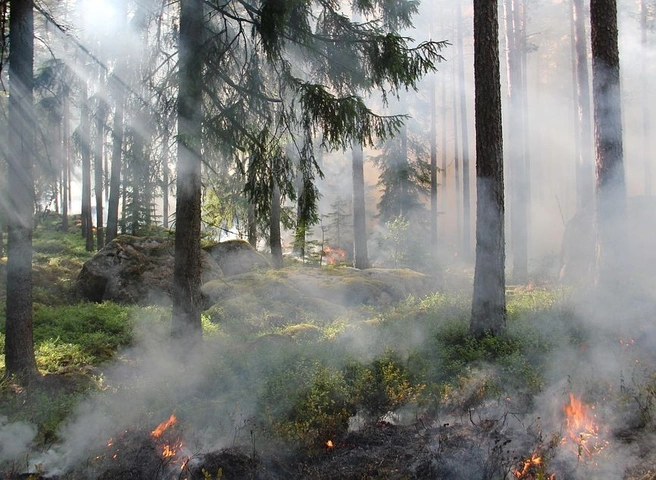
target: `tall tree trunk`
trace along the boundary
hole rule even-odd
[[[82,100],[79,131],[80,135],[80,144],[82,167],[82,188],[81,209],[82,235],[85,240],[85,246],[87,251],[94,251],[93,240],[91,202],[91,162],[90,139],[90,128],[89,101],[86,82],[84,80],[81,94]]]
[[[61,228],[63,232],[68,232],[69,228],[68,215],[69,217],[69,188],[70,166],[70,122],[69,99],[67,93],[62,100],[62,156],[61,189],[62,197],[61,201],[62,211],[62,224]]]
[[[442,121],[441,134],[441,143],[442,147],[440,177],[440,187],[442,203],[442,207],[444,210],[447,205],[447,167],[448,159],[446,146],[447,138],[447,110],[446,106],[447,104],[446,83],[445,79],[442,79],[441,100],[441,117]],[[447,227],[443,228],[442,239],[446,239],[445,233]]]
[[[528,275],[528,225],[526,164],[524,157],[524,124],[522,117],[522,110],[521,93],[522,87],[521,54],[519,47],[519,18],[516,1],[512,0],[505,0],[504,7],[505,12],[508,80],[508,91],[510,115],[509,130],[507,149],[511,173],[510,177],[511,187],[511,209],[510,213],[511,237],[513,260],[513,281],[517,283],[526,283]]]
[[[94,149],[94,184],[96,207],[96,232],[97,250],[104,248],[103,215],[103,195],[104,185],[103,181],[104,177],[103,171],[104,153],[105,121],[106,112],[104,102],[100,99],[96,110],[95,123],[95,139],[93,143]]]
[[[34,159],[35,127],[33,100],[33,70],[34,40],[33,0],[12,0],[10,12],[11,43],[9,57],[9,87],[8,122],[11,129],[8,142],[9,150],[7,158],[8,248],[6,275],[5,373],[7,378],[14,376],[28,378],[38,375],[35,358],[33,338],[32,287],[32,236],[34,209],[34,184],[32,172]]]
[[[595,140],[596,150],[596,173],[597,203],[596,210],[597,232],[597,282],[599,286],[610,291],[616,291],[628,278],[625,261],[626,253],[625,245],[626,225],[626,192],[623,155],[620,83],[620,72],[616,0],[591,0],[590,11]]]
[[[453,117],[452,122],[453,122],[454,152],[453,160],[454,166],[454,184],[456,219],[456,253],[461,255],[462,249],[462,204],[460,170],[459,148],[460,140],[458,133],[458,114],[459,104],[458,100],[460,88],[457,79],[457,68],[453,64],[452,79],[452,85],[453,89],[452,94]]]
[[[169,166],[169,144],[170,134],[168,126],[167,124],[164,128],[163,148],[162,161],[162,224],[163,228],[168,229],[169,227],[169,185],[170,181]]]
[[[581,210],[593,204],[594,193],[593,176],[594,178],[593,157],[592,118],[590,100],[590,84],[588,68],[588,58],[583,0],[572,0],[572,11],[575,75],[576,83],[577,137],[579,143],[576,174],[577,196],[577,209]]]
[[[643,148],[642,153],[643,157],[644,179],[644,191],[645,195],[651,195],[652,191],[652,169],[651,164],[652,160],[651,137],[650,127],[651,123],[650,116],[650,83],[647,70],[649,54],[648,49],[648,12],[646,0],[640,0],[640,18],[641,40],[642,53],[641,62],[641,70],[642,92],[643,97],[642,106],[642,134]]]
[[[281,268],[283,265],[282,244],[281,237],[281,195],[279,186],[276,180],[272,178],[273,185],[271,203],[270,226],[270,248],[273,264],[275,268]]]
[[[404,124],[401,128],[399,134],[401,138],[401,153],[399,173],[401,174],[400,183],[400,198],[398,215],[406,218],[409,218],[411,208],[411,204],[408,192],[409,190],[409,170],[408,147],[408,133],[407,124]]]
[[[177,164],[175,254],[173,288],[172,335],[178,346],[188,353],[202,341],[201,307],[201,251],[200,244],[201,222],[201,144],[202,122],[202,76],[203,56],[201,51],[203,40],[203,0],[180,0],[179,58],[178,69],[179,90],[178,97],[178,155]]]
[[[474,54],[477,203],[476,228],[476,256],[470,332],[477,337],[487,333],[498,334],[506,326],[505,274],[504,197],[502,118],[501,102],[498,9],[497,0],[474,0]]]
[[[249,200],[248,206],[247,217],[247,228],[248,242],[253,248],[257,248],[257,224],[255,210],[255,206],[252,201]]]
[[[112,156],[110,178],[110,192],[108,200],[108,212],[106,241],[110,243],[118,234],[118,218],[119,202],[121,194],[121,180],[122,158],[124,131],[124,94],[123,90],[120,86],[116,85],[115,96],[116,103],[113,122],[112,141]]]
[[[297,177],[297,193],[296,216],[296,228],[295,230],[293,251],[296,256],[300,257],[303,263],[305,260],[305,247],[308,224],[304,214],[303,207],[306,193],[304,189],[304,184],[301,172],[298,172]]]
[[[118,234],[119,202],[121,195],[121,174],[123,158],[122,157],[125,127],[124,120],[125,96],[126,96],[125,87],[127,67],[127,55],[126,51],[121,51],[115,73],[110,82],[115,104],[112,134],[112,145],[107,218],[106,242],[112,241]],[[127,3],[122,0],[116,2],[117,14],[120,23],[116,29],[118,37],[124,36],[127,23]],[[116,42],[124,42],[124,38],[116,38]]]
[[[471,234],[470,230],[471,222],[470,183],[469,142],[468,133],[467,96],[465,86],[463,37],[463,18],[461,4],[458,7],[458,32],[456,36],[457,40],[458,74],[460,89],[459,93],[461,129],[462,153],[462,213],[463,217],[462,226],[462,255],[465,260],[471,259]]]
[[[438,230],[437,226],[438,212],[438,184],[437,175],[438,171],[437,164],[437,118],[436,91],[435,76],[429,84],[430,92],[429,96],[430,100],[431,117],[430,130],[430,194],[431,216],[430,230],[431,234],[430,239],[430,252],[433,258],[437,259],[437,234]]]
[[[366,220],[365,197],[364,168],[364,156],[362,146],[358,144],[354,144],[352,148],[352,170],[353,192],[353,222],[354,244],[354,267],[357,269],[367,269],[369,265],[367,245]]]

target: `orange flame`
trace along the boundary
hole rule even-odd
[[[521,467],[516,469],[512,472],[514,477],[520,479],[525,478],[525,475],[527,475],[532,467],[539,467],[542,463],[542,458],[535,453],[533,453],[530,458],[523,460]]]
[[[329,450],[334,448],[334,444],[331,439],[325,442],[326,447],[329,449]]]
[[[172,445],[166,444],[165,444],[162,449],[162,457],[165,458],[175,457],[182,446],[183,445],[179,442],[176,443]]]
[[[590,412],[594,408],[587,405],[570,392],[570,401],[563,408],[565,414],[566,428],[567,436],[563,438],[562,443],[565,444],[570,439],[577,447],[579,459],[585,455],[590,457],[596,452],[602,449],[607,443],[599,439],[599,429],[595,421],[595,416]]]
[[[163,433],[167,429],[176,423],[177,419],[175,414],[171,414],[168,420],[161,423],[151,432],[151,436],[155,438],[159,438]]]
[[[325,257],[328,264],[333,265],[339,262],[344,260],[346,257],[346,253],[343,249],[337,248],[332,248],[326,245],[323,250],[323,254]]]

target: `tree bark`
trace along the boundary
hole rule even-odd
[[[459,256],[462,251],[462,207],[461,184],[460,159],[459,148],[460,138],[458,132],[458,110],[459,104],[458,100],[460,87],[457,78],[457,70],[456,65],[453,65],[452,78],[452,88],[453,86],[452,96],[453,115],[452,122],[453,126],[454,148],[453,160],[454,168],[454,184],[456,223],[456,252]]]
[[[462,146],[462,214],[463,218],[462,223],[462,255],[465,260],[470,260],[471,256],[471,233],[470,229],[471,223],[470,180],[469,142],[468,131],[467,98],[466,91],[464,87],[465,77],[464,71],[463,22],[461,4],[458,7],[458,32],[457,37],[458,76],[460,87],[460,91],[458,96],[460,105],[461,136]]]
[[[281,237],[281,229],[280,225],[281,219],[281,195],[279,186],[275,179],[272,179],[273,185],[271,203],[270,226],[270,249],[272,257],[272,261],[275,268],[281,268],[283,265],[283,261]]]
[[[127,63],[126,52],[122,51],[114,75],[110,80],[115,104],[112,135],[112,146],[108,203],[106,242],[112,241],[118,234],[119,202],[121,195],[121,183],[122,157],[124,137],[124,113],[126,92],[124,87],[126,79]],[[117,2],[117,16],[120,22],[117,31],[119,36],[124,35],[127,23],[127,3],[122,0]],[[123,38],[116,38],[116,41],[123,42]]]
[[[576,82],[577,137],[578,142],[576,178],[577,190],[577,209],[581,210],[592,205],[594,196],[593,141],[592,134],[593,130],[592,125],[590,97],[590,84],[588,68],[588,57],[583,4],[583,0],[572,0],[572,12],[575,76]]]
[[[476,168],[477,190],[476,240],[476,256],[470,332],[475,336],[481,336],[487,333],[499,334],[506,326],[505,274],[504,197],[502,119],[500,78],[498,5],[496,0],[474,0],[474,57],[475,91]]]
[[[620,85],[620,72],[616,0],[591,0],[590,8],[594,115],[596,158],[595,164],[597,196],[596,214],[597,228],[597,284],[605,290],[616,291],[616,287],[623,285],[628,278],[625,261],[626,253],[626,190],[623,157],[622,124]]]
[[[257,224],[255,210],[255,206],[249,199],[248,203],[247,218],[247,230],[248,242],[253,248],[257,248]]]
[[[178,127],[178,157],[177,162],[175,251],[172,325],[172,338],[185,354],[189,354],[202,340],[201,307],[201,250],[200,246],[201,214],[201,141],[202,119],[202,82],[203,60],[202,56],[203,8],[203,0],[180,0],[179,60]]]
[[[642,134],[643,148],[642,152],[643,156],[644,180],[644,191],[645,195],[652,195],[652,168],[651,164],[652,160],[651,137],[650,101],[649,100],[651,88],[647,70],[649,54],[648,47],[648,9],[646,4],[646,0],[640,0],[640,18],[641,40],[642,53],[641,64],[641,74],[643,101],[642,102]]]
[[[354,267],[357,269],[367,269],[369,265],[367,245],[366,219],[365,198],[364,169],[364,156],[362,146],[358,144],[354,144],[352,150],[352,170],[353,192],[353,222],[354,244]]]
[[[83,80],[83,84],[81,98],[82,105],[81,107],[79,131],[80,135],[80,143],[82,170],[82,187],[81,210],[82,235],[85,240],[85,244],[86,250],[90,252],[94,250],[92,229],[93,225],[91,207],[91,162],[90,139],[90,129],[89,100],[87,90],[86,80]]]
[[[169,227],[169,185],[170,181],[169,166],[169,145],[170,135],[168,124],[164,126],[164,134],[162,142],[163,147],[162,158],[162,224],[163,228],[168,229]]]
[[[32,299],[32,240],[34,205],[34,190],[33,171],[35,136],[35,124],[33,98],[34,21],[32,0],[12,0],[10,14],[11,43],[9,57],[9,88],[8,123],[11,129],[8,142],[7,175],[8,255],[6,271],[7,279],[5,346],[5,374],[8,378],[13,376],[28,378],[38,375],[34,353]]]
[[[104,186],[103,182],[104,176],[103,172],[105,125],[105,118],[106,114],[104,102],[100,99],[97,107],[95,119],[96,121],[94,148],[94,185],[96,205],[96,236],[97,250],[104,248],[103,215],[103,192]]]
[[[433,259],[437,259],[437,243],[438,239],[437,234],[438,230],[437,226],[438,212],[438,184],[437,175],[438,171],[437,164],[437,118],[436,89],[435,78],[433,78],[429,85],[430,91],[429,97],[430,101],[431,116],[430,125],[430,194],[431,216],[430,230],[431,234],[430,252]]]
[[[62,223],[61,230],[66,233],[69,231],[69,223],[68,219],[69,213],[69,188],[70,166],[70,117],[68,93],[63,97],[62,104],[62,160],[61,183],[61,193]]]
[[[510,212],[511,240],[513,264],[513,282],[518,283],[526,283],[528,275],[528,205],[526,165],[524,157],[525,149],[524,142],[525,138],[524,131],[525,127],[522,116],[522,81],[519,18],[516,1],[512,0],[505,0],[504,5],[506,28],[507,62],[508,78],[508,93],[510,114],[509,131],[507,146],[508,157],[510,169],[510,190],[511,208]]]

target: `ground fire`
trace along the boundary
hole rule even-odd
[[[338,248],[333,248],[329,246],[325,246],[322,252],[327,264],[334,265],[339,263],[345,260],[346,256],[346,252],[342,249]]]
[[[578,397],[571,393],[569,395],[569,401],[563,408],[565,416],[565,426],[566,430],[565,435],[562,440],[562,445],[574,445],[579,460],[589,457],[597,453],[606,446],[606,442],[600,438],[599,431],[595,416],[593,413],[594,407],[586,404]]]

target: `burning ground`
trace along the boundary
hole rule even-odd
[[[277,272],[257,272],[208,286],[219,302],[205,312],[205,346],[183,365],[168,338],[167,310],[162,307],[122,307],[111,304],[38,307],[36,324],[40,367],[50,374],[24,391],[7,382],[1,386],[0,455],[2,478],[116,479],[295,478],[433,478],[446,479],[653,478],[656,466],[653,454],[656,403],[655,308],[650,295],[634,292],[630,300],[567,291],[550,285],[509,288],[509,319],[507,335],[474,340],[468,336],[469,292],[466,288],[432,294],[415,290],[426,285],[410,272],[372,271],[359,285],[349,270],[296,268]],[[350,296],[356,291],[386,301],[356,302]],[[467,283],[465,278],[445,279],[446,285]]]

